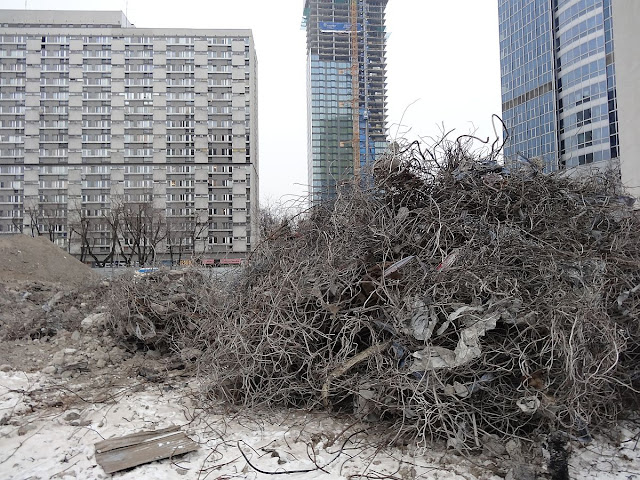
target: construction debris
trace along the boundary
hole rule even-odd
[[[425,149],[416,143],[396,150],[389,169],[377,170],[374,188],[345,188],[336,199],[279,225],[254,252],[246,269],[224,282],[209,281],[197,272],[172,281],[166,272],[156,272],[137,280],[122,278],[114,291],[111,328],[122,340],[169,351],[196,351],[199,374],[210,397],[248,406],[283,406],[355,413],[369,420],[389,422],[390,440],[411,439],[422,446],[439,437],[454,449],[479,448],[481,437],[524,438],[555,430],[571,434],[611,423],[627,408],[638,408],[640,381],[640,218],[619,186],[615,172],[591,173],[576,179],[554,174],[545,175],[535,168],[508,169],[498,163],[495,151],[476,156],[468,151],[464,138]]]
[[[179,425],[155,431],[144,431],[117,438],[105,440],[95,444],[96,461],[103,469],[105,473],[109,474],[155,461],[179,456],[196,450],[200,447],[183,433],[179,431]]]

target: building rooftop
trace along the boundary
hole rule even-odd
[[[194,32],[201,35],[210,33],[217,35],[238,35],[252,37],[252,29],[224,29],[216,28],[208,29],[176,28],[137,28],[128,19],[122,11],[57,10],[16,10],[0,9],[0,28],[10,29],[14,28],[28,32],[30,28],[38,29],[47,28],[57,29],[66,28],[102,28],[135,29],[138,34],[152,34],[165,35],[180,34],[184,32]]]
[[[127,18],[122,11],[94,11],[72,10],[0,10],[0,25],[4,27],[31,25],[36,26],[71,26],[76,27],[102,25],[106,27],[111,27],[130,28],[134,26]]]

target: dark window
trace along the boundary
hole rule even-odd
[[[576,117],[576,123],[578,127],[591,123],[591,109],[588,109],[583,111],[577,112]]]
[[[578,148],[584,148],[592,145],[592,131],[588,131],[583,133],[579,133],[577,137],[578,139]]]

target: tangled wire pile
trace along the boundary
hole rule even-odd
[[[484,435],[528,437],[557,429],[578,437],[587,437],[593,428],[614,421],[625,408],[637,408],[640,381],[640,219],[610,173],[600,172],[574,179],[557,174],[543,175],[534,164],[510,171],[490,158],[477,159],[461,141],[441,142],[428,151],[415,143],[376,164],[375,188],[343,190],[333,202],[311,210],[306,216],[283,223],[255,251],[247,268],[232,280],[213,286],[191,281],[188,301],[168,307],[166,290],[171,283],[148,279],[121,287],[134,290],[125,308],[114,312],[115,322],[149,344],[161,338],[136,331],[136,317],[162,331],[162,343],[176,349],[194,348],[201,352],[198,369],[210,395],[248,406],[280,406],[353,412],[365,420],[390,422],[394,438],[425,444],[438,437],[457,449],[478,447]],[[167,313],[178,319],[167,332]]]

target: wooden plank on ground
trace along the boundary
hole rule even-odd
[[[122,437],[102,441],[95,444],[96,452],[96,461],[107,474],[113,473],[147,463],[188,453],[198,449],[198,445],[190,439],[182,432],[176,432],[180,427],[170,427],[162,430],[140,432]]]
[[[137,444],[149,439],[153,439],[169,433],[178,431],[181,427],[177,426],[172,426],[164,429],[149,431],[143,431],[116,438],[107,439],[96,443],[95,446],[96,453],[103,453],[114,449]]]

